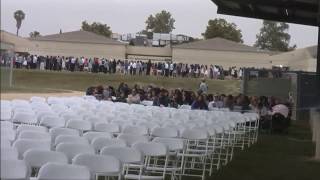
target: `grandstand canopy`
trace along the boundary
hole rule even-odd
[[[283,21],[285,22],[301,24],[313,26],[319,26],[319,6],[320,0],[212,0],[218,7],[218,13],[223,14],[246,17],[264,19],[276,21]]]
[[[320,0],[210,0],[218,6],[218,13],[221,14],[231,15],[252,18],[264,19],[269,20],[300,24],[314,26],[319,26],[318,44],[317,73],[320,74],[320,18]]]

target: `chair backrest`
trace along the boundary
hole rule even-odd
[[[183,138],[193,140],[200,140],[207,139],[208,137],[208,135],[206,131],[199,130],[195,129],[186,129],[182,132],[181,137]]]
[[[148,156],[166,156],[167,154],[168,149],[167,149],[166,145],[162,144],[163,143],[149,142],[137,142],[139,143],[135,143],[132,147],[141,151],[143,155]]]
[[[11,143],[10,140],[5,137],[4,138],[1,134],[1,146],[0,147],[11,147]]]
[[[24,153],[24,160],[33,168],[39,168],[45,164],[49,162],[63,163],[66,164],[68,163],[68,160],[65,154],[61,152],[52,151],[46,150],[34,149],[30,149]]]
[[[51,128],[56,127],[64,127],[65,125],[65,120],[61,118],[55,116],[51,116],[47,115],[49,116],[43,116],[40,121],[40,125],[43,126]]]
[[[14,113],[14,115],[12,119],[13,119],[13,122],[22,123],[31,124],[35,124],[37,123],[37,119],[35,115],[30,113],[24,112],[18,112]]]
[[[92,123],[88,121],[80,120],[69,120],[66,125],[66,127],[73,129],[75,129],[83,131],[88,131],[92,129]]]
[[[111,138],[110,139],[113,137],[110,133],[106,132],[87,132],[83,134],[83,138],[84,136],[87,140],[88,139],[89,142],[92,142],[93,139],[99,137]]]
[[[1,160],[18,160],[18,154],[19,156],[17,149],[15,148],[9,147],[5,147],[1,146],[1,152],[0,150],[1,156]]]
[[[30,98],[30,101],[33,102],[38,102],[45,103],[46,101],[47,100],[43,97],[34,96]]]
[[[105,137],[98,137],[94,138],[91,142],[91,144],[96,151],[97,152],[98,152],[104,147],[126,147],[126,142],[124,140],[120,139],[112,139]]]
[[[103,147],[100,153],[102,155],[108,155],[113,156],[120,160],[121,162],[126,164],[127,163],[141,163],[143,158],[142,153],[138,150],[133,148],[125,147]]]
[[[20,131],[22,132],[18,135],[18,139],[28,139],[41,140],[50,141],[51,143],[51,134],[46,132],[44,133],[45,132],[29,131]]]
[[[88,168],[83,166],[65,164],[57,163],[47,163],[41,167],[38,174],[38,180],[57,180],[61,179],[66,180],[90,180],[90,172]]]
[[[56,151],[64,153],[67,157],[69,162],[72,162],[73,157],[77,156],[76,155],[84,153],[93,154],[95,153],[94,148],[87,144],[68,143],[61,143],[56,147]]]
[[[30,168],[24,160],[8,160],[1,159],[1,168],[0,179],[7,180],[25,180],[29,178],[30,176],[31,171]]]
[[[51,130],[50,128],[50,133],[52,137],[52,138],[54,141],[56,137],[60,135],[70,135],[79,136],[79,131],[74,129],[66,128],[52,128]]]
[[[171,151],[178,151],[183,149],[184,145],[184,143],[182,139],[174,138],[167,138],[157,137],[153,139],[152,142],[161,143],[167,146],[168,150]]]
[[[21,125],[17,127],[17,134],[18,134],[23,131],[31,131],[44,132],[48,132],[48,129],[46,127],[40,126],[25,125]]]
[[[148,129],[144,126],[133,126],[129,125],[125,127],[124,128],[122,131],[123,134],[127,134],[142,135],[147,135],[148,133]]]
[[[56,137],[55,141],[55,145],[57,145],[61,143],[70,143],[85,144],[89,144],[89,141],[84,137],[77,136],[71,135],[60,135]]]
[[[152,136],[158,137],[171,138],[178,137],[178,130],[174,128],[166,127],[160,127],[153,129],[152,134],[151,132]]]
[[[13,123],[9,121],[0,121],[1,130],[4,129],[13,129],[14,127]],[[1,115],[3,113],[1,110]]]
[[[13,147],[17,149],[19,154],[19,159],[22,159],[24,152],[25,152],[30,149],[35,149],[50,150],[51,145],[50,141],[43,141],[27,139],[18,139],[13,143]]]
[[[124,140],[127,144],[128,146],[132,146],[134,143],[141,142],[147,142],[149,141],[148,137],[139,135],[125,134],[121,134],[117,137],[120,139]]]
[[[95,131],[104,132],[115,133],[119,133],[120,131],[120,126],[118,124],[108,123],[95,123],[94,129]]]
[[[72,164],[78,165],[85,166],[89,169],[91,173],[91,177],[96,177],[94,176],[98,173],[107,175],[109,173],[115,174],[118,173],[120,174],[121,170],[121,164],[119,160],[115,157],[113,156],[105,155],[85,154],[77,154],[73,159]]]
[[[11,141],[15,140],[16,136],[16,131],[12,129],[1,129],[0,135],[1,133],[1,139],[6,139]]]

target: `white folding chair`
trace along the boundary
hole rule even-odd
[[[121,176],[121,163],[116,157],[105,155],[84,154],[77,154],[73,159],[72,165],[73,164],[78,165],[85,166],[90,170],[91,174],[91,179],[98,179],[99,176],[108,177],[113,177],[117,176],[119,180]]]
[[[132,167],[139,171],[142,166],[143,168],[143,157],[142,153],[138,150],[133,148],[125,147],[103,147],[100,153],[102,155],[108,155],[113,156],[120,160],[123,166],[122,173],[122,175],[124,175],[126,169],[127,171],[128,167]]]
[[[32,102],[36,102],[45,103],[46,101],[47,100],[43,97],[34,96],[30,98],[31,103]]]
[[[90,172],[88,168],[83,166],[65,164],[57,163],[47,163],[41,167],[38,174],[37,179],[38,180],[90,180]]]
[[[102,148],[107,147],[126,147],[126,142],[124,140],[118,139],[112,139],[105,137],[98,137],[94,138],[91,142],[91,144],[96,151],[97,153],[101,151]]]
[[[17,123],[28,124],[37,124],[37,122],[38,122],[36,117],[35,114],[33,114],[25,112],[18,112],[14,113],[13,119],[12,117],[13,122]]]
[[[143,126],[135,126],[127,125],[127,127],[126,125],[122,131],[123,134],[127,134],[140,135],[148,135],[148,128],[147,128]]]
[[[11,147],[11,141],[5,137],[4,138],[1,134],[1,146],[0,147]]]
[[[100,137],[111,138],[109,139],[113,138],[112,134],[111,134],[107,132],[87,132],[83,134],[83,138],[84,136],[87,140],[88,139],[89,142],[92,142],[93,139],[97,137]]]
[[[51,144],[51,137],[50,133],[46,132],[29,131],[25,130],[27,131],[21,131],[17,138],[18,139],[30,139],[44,141],[49,141]]]
[[[41,118],[39,122],[41,123],[38,123],[42,126],[50,128],[57,127],[64,127],[65,125],[65,120],[59,117],[52,115],[54,116],[50,115],[46,115]]]
[[[89,143],[88,139],[87,139],[84,137],[77,136],[73,135],[60,135],[56,137],[54,145],[55,143],[56,147],[58,145],[61,143],[71,143],[84,144],[88,145]]]
[[[67,143],[61,143],[56,147],[56,151],[64,153],[68,158],[68,162],[71,163],[73,158],[78,154],[85,153],[91,154],[95,154],[93,147],[87,144],[68,143]]]
[[[31,149],[27,151],[26,151],[23,156],[24,156],[24,159],[36,173],[37,174],[40,167],[49,162],[61,163],[66,164],[68,163],[68,160],[65,154],[61,152],[51,151],[47,150],[35,149]]]
[[[56,137],[60,135],[67,135],[80,136],[79,131],[74,129],[66,128],[59,128],[58,127],[50,129],[50,133],[52,138],[52,142],[55,142]]]
[[[1,159],[1,168],[0,179],[7,180],[24,180],[29,179],[30,175],[30,168],[24,160],[18,160],[6,159],[8,160]]]
[[[9,146],[5,147],[1,146],[1,151],[0,149],[1,155],[1,160],[18,160],[18,154],[19,156],[17,149],[12,147],[7,147]]]
[[[144,156],[144,166],[140,169],[139,173],[134,174],[130,172],[130,166],[126,172],[124,178],[127,179],[162,179],[164,180],[165,178],[167,168],[168,160],[168,152],[167,148],[164,144],[152,142],[139,142],[135,144],[134,143],[133,148],[140,150]]]
[[[17,128],[17,134],[20,134],[20,132],[25,131],[29,131],[44,132],[42,133],[48,132],[48,129],[45,127],[39,126],[27,125],[21,124],[23,125],[19,125]]]
[[[138,135],[130,134],[121,134],[116,138],[124,140],[127,144],[128,146],[132,146],[134,143],[141,142],[148,142],[149,140],[147,136]]]
[[[179,133],[178,135],[178,130],[174,128],[166,127],[160,127],[153,129],[151,135],[155,137],[159,137],[172,138],[178,137]]]
[[[95,131],[104,132],[115,133],[119,133],[120,131],[120,126],[118,124],[110,123],[95,123],[94,129]]]
[[[16,131],[12,129],[1,129],[1,141],[2,139],[6,139],[10,141],[11,141],[15,140],[16,136]]]
[[[200,177],[204,180],[205,179],[206,171],[206,165],[211,163],[206,161],[210,160],[208,152],[208,135],[206,131],[192,129],[187,129],[182,132],[181,136],[184,140],[185,139],[183,152],[178,154],[184,162],[183,165],[182,169],[182,173],[178,175],[187,176],[193,176]]]
[[[14,128],[14,124],[12,122],[8,121],[0,121],[1,130],[4,129],[13,129]],[[2,115],[2,110],[1,113]]]
[[[51,146],[51,145],[50,141],[42,141],[30,139],[18,139],[13,143],[13,147],[17,149],[19,154],[19,159],[22,159],[23,157],[24,152],[25,152],[30,149],[35,149],[50,150]]]
[[[69,120],[66,125],[67,128],[76,129],[82,131],[80,132],[89,131],[92,129],[92,123],[88,121],[80,120]]]

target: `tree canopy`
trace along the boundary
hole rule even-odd
[[[41,36],[40,33],[41,32],[35,31],[31,32],[30,31],[29,35],[31,38],[35,38],[36,37]]]
[[[83,21],[82,24],[82,30],[92,32],[97,34],[100,35],[107,37],[110,37],[112,33],[112,32],[109,26],[106,25],[108,24],[103,24],[98,22],[94,22],[91,24],[90,25],[87,21]]]
[[[16,21],[17,32],[16,33],[17,37],[19,34],[19,30],[21,27],[22,22],[25,18],[25,14],[22,10],[18,10],[14,12],[14,17]]]
[[[155,16],[151,15],[147,18],[146,22],[146,32],[149,32],[148,29],[151,32],[156,33],[168,33],[172,32],[175,28],[174,26],[175,20],[172,16],[171,13],[164,10],[161,11],[161,12],[154,15]]]
[[[217,19],[216,17],[216,19],[208,21],[208,25],[205,32],[201,34],[203,35],[205,39],[209,39],[218,37],[226,39],[237,42],[243,43],[241,30],[239,29],[237,29],[237,25],[233,23],[229,23],[224,19],[221,18]]]
[[[260,33],[256,35],[257,40],[256,41],[254,46],[260,48],[260,49],[264,49],[272,51],[288,51],[293,50],[297,47],[295,45],[291,47],[289,45],[291,37],[289,33],[288,35],[289,26],[287,23],[270,21],[265,20],[264,19],[262,28],[260,29]]]

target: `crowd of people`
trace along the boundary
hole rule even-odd
[[[212,79],[224,79],[228,76],[234,79],[241,79],[243,72],[242,68],[232,67],[225,69],[221,66],[217,65],[186,64],[169,61],[153,62],[151,60],[145,61],[136,59],[134,60],[127,60],[100,58],[70,57],[60,56],[48,56],[26,55],[16,55],[13,59],[15,68],[35,69],[59,71],[83,71],[95,73],[118,73],[126,75],[149,75],[171,77],[204,77]],[[1,60],[1,64],[5,65],[9,63],[8,58],[2,57]]]
[[[147,101],[152,103],[149,105],[175,108],[180,108],[183,106],[189,106],[193,110],[217,110],[241,112],[241,113],[248,112],[255,112],[259,114],[260,118],[260,126],[264,129],[268,129],[271,127],[283,131],[289,127],[290,122],[292,102],[290,102],[290,98],[286,100],[274,97],[258,96],[248,96],[241,94],[235,96],[230,94],[208,94],[208,87],[203,79],[199,86],[199,88],[196,92],[187,90],[181,88],[175,89],[167,89],[150,85],[149,86],[141,87],[138,85],[134,85],[131,89],[127,84],[121,83],[117,88],[107,85],[103,86],[103,85],[89,87],[86,92],[86,95],[90,95],[94,96],[99,100],[104,100],[134,104],[142,104]]]
[[[131,89],[126,83],[121,83],[117,88],[107,85],[103,86],[89,87],[86,92],[87,95],[92,95],[101,100],[108,100],[118,102],[132,103],[139,104],[143,101],[152,101],[154,106],[160,106],[178,108],[183,105],[190,105],[192,109],[197,109],[210,110],[216,108],[226,108],[232,111],[238,111],[242,112],[247,111],[254,111],[264,117],[276,104],[289,104],[276,97],[256,96],[251,96],[251,97],[240,94],[236,96],[223,94],[208,94],[208,88],[204,80],[202,80],[197,91],[191,91],[183,89],[167,89],[150,85],[145,87],[141,87],[138,85],[134,85]]]

